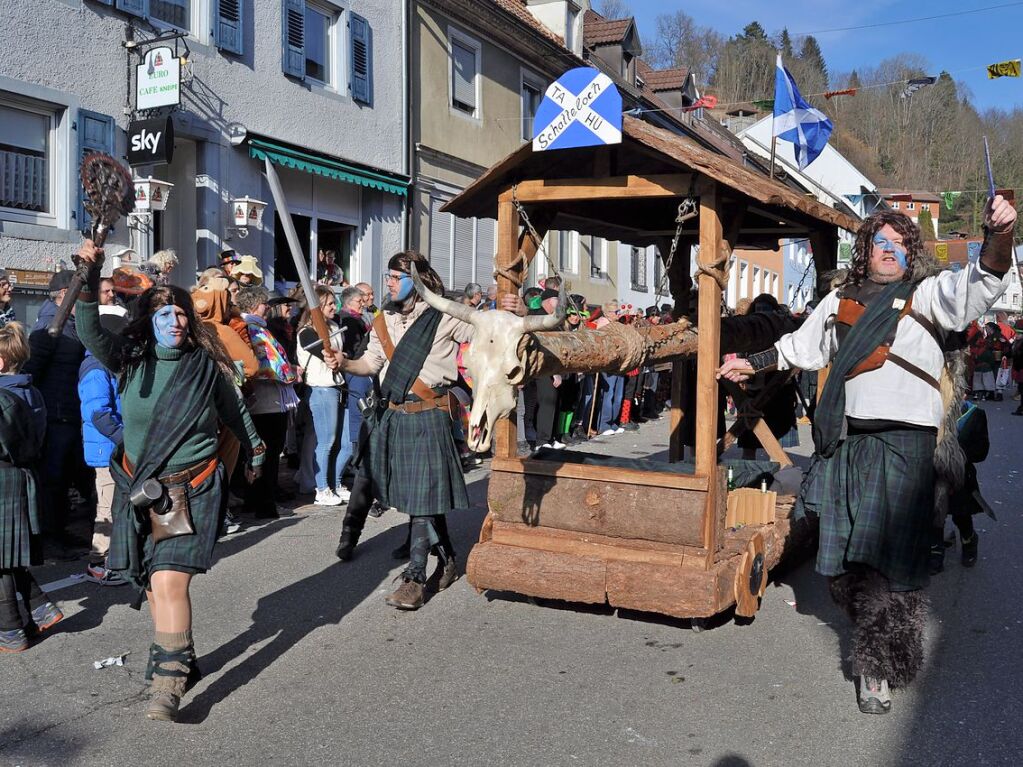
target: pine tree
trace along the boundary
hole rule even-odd
[[[738,36],[738,39],[748,41],[767,41],[767,35],[762,25],[758,21],[753,21],[745,27],[741,35]]]
[[[918,224],[921,234],[922,241],[931,241],[936,240],[933,218],[928,207],[921,210],[918,219]]]
[[[828,77],[827,66],[820,48],[816,40],[813,36],[808,36],[803,39],[799,55],[799,59],[806,66],[809,71],[820,74],[820,81],[826,88],[828,84]]]
[[[792,40],[787,28],[783,28],[779,40],[779,45],[784,61],[790,61],[794,55]]]

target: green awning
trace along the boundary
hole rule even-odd
[[[286,167],[406,197],[408,187],[410,182],[400,177],[355,167],[329,157],[312,154],[290,147],[284,146],[266,140],[251,138],[249,142],[250,157],[260,160],[268,158],[274,163]]]

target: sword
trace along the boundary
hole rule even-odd
[[[991,161],[988,140],[986,136],[983,137],[984,147],[984,153],[989,184],[989,199],[993,200],[996,195],[996,190]]]
[[[332,348],[330,341],[330,333],[311,280],[302,250],[278,176],[269,158],[265,158],[265,173],[289,247],[315,330],[326,350]]]

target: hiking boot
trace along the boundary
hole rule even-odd
[[[425,592],[424,584],[418,583],[415,581],[402,576],[402,583],[394,592],[387,596],[385,600],[387,604],[401,610],[416,610],[423,606],[425,600],[424,596]]]
[[[891,709],[891,699],[887,680],[860,675],[860,681],[858,703],[861,712],[869,714],[887,714]]]
[[[30,643],[25,630],[21,628],[9,630],[0,630],[0,652],[14,653],[18,653],[28,649]]]
[[[174,659],[178,654],[166,651],[160,645],[153,643],[150,647],[144,678],[146,682],[152,682],[156,666],[166,661]],[[187,661],[188,669],[185,687],[186,692],[196,685],[204,677],[198,665],[194,653],[194,648],[189,648],[191,655]]]
[[[944,542],[937,544],[932,544],[929,549],[928,566],[929,575],[937,575],[943,571],[945,549]]]
[[[972,567],[976,564],[978,556],[978,535],[975,531],[969,539],[962,539],[962,543],[961,562],[962,566],[968,568]]]
[[[381,517],[388,509],[384,507],[378,501],[374,500],[368,512],[369,517],[377,518]]]
[[[427,589],[433,592],[439,592],[444,590],[453,584],[459,578],[457,566],[457,563],[454,557],[450,557],[445,561],[439,561],[436,569],[427,581]]]
[[[172,653],[155,644],[151,649],[151,658],[155,661],[152,671],[152,681],[150,689],[150,697],[145,714],[148,719],[162,721],[176,721],[181,699],[190,687],[190,680],[197,680],[197,676],[201,676],[195,664],[194,648],[188,647]]]
[[[63,619],[64,615],[54,603],[48,601],[31,611],[31,619],[35,626],[35,633],[41,633],[47,630]]]
[[[358,542],[359,535],[347,528],[342,530],[338,545],[335,553],[339,560],[346,562],[351,560],[354,554],[354,550]]]

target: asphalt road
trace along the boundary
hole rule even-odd
[[[196,646],[206,678],[187,696],[178,725],[144,721],[143,667],[152,632],[147,615],[129,608],[130,592],[76,581],[54,593],[69,617],[26,654],[0,656],[0,764],[23,765],[328,765],[713,765],[724,767],[788,765],[1017,765],[1023,762],[1020,585],[1020,451],[1023,419],[1008,416],[1015,403],[990,403],[993,455],[979,468],[983,489],[1001,519],[979,518],[981,562],[971,572],[959,567],[958,550],[950,551],[945,572],[933,581],[926,668],[913,688],[895,695],[893,712],[886,717],[860,715],[848,672],[849,626],[807,561],[773,574],[760,613],[745,626],[723,615],[712,629],[695,634],[684,621],[555,603],[536,603],[508,594],[477,595],[463,579],[417,613],[397,613],[382,602],[401,566],[389,554],[403,538],[403,518],[392,512],[370,523],[355,560],[341,565],[333,555],[340,514],[308,506],[270,525],[251,526],[219,544],[219,562],[193,588]],[[666,447],[665,420],[594,445],[594,449],[632,456],[660,452]],[[474,508],[450,519],[460,553],[467,553],[482,521],[486,470],[470,474]],[[84,563],[63,563],[39,569],[40,581],[55,582],[80,571]],[[126,665],[94,670],[93,661],[127,652]]]

